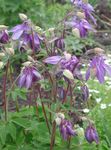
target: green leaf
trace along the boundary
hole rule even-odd
[[[0,138],[3,145],[5,144],[6,138],[6,127],[7,126],[4,125],[0,126]]]
[[[13,117],[12,122],[24,128],[26,128],[30,127],[30,121],[28,119],[24,118],[14,118]]]
[[[12,139],[15,140],[16,140],[16,128],[14,124],[10,122],[9,124],[8,122],[7,128],[8,129],[6,129],[8,134],[11,135]]]

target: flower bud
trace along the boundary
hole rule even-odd
[[[22,21],[26,21],[27,20],[27,16],[25,14],[21,13],[19,13],[19,16]]]
[[[88,0],[83,0],[84,3],[88,3]]]
[[[65,119],[65,115],[62,113],[57,113],[57,116],[62,119]]]
[[[7,30],[2,30],[0,33],[0,43],[4,44],[8,43],[9,39],[9,35]]]
[[[0,31],[6,30],[8,27],[9,26],[1,25],[0,26]]]
[[[5,55],[5,53],[0,53],[0,59],[2,59]]]
[[[94,50],[96,54],[100,54],[106,52],[102,49],[97,47],[98,48],[94,48]]]
[[[12,48],[6,48],[6,53],[10,55],[14,55],[14,49]]]
[[[54,32],[55,28],[49,28],[48,31],[50,32]]]
[[[30,61],[26,61],[28,62],[24,62],[23,65],[24,66],[28,67],[31,63]]]
[[[72,72],[67,69],[66,68],[63,72],[63,75],[69,79],[73,79],[72,80],[74,79]]]
[[[86,18],[85,17],[85,14],[81,12],[77,12],[77,16],[82,19]]]
[[[30,62],[34,62],[34,59],[30,56],[28,54],[28,59]]]
[[[60,119],[62,118],[57,117],[55,120],[56,124],[59,126],[60,125],[62,120]]]
[[[81,137],[84,137],[84,129],[80,127],[79,126],[76,130],[77,135]]]
[[[80,38],[80,34],[79,29],[76,28],[72,29],[73,36],[74,35],[79,38]]]
[[[99,139],[98,134],[96,130],[93,126],[94,125],[89,125],[86,129],[85,134],[86,139],[89,143],[93,143],[91,142],[95,141],[97,145],[99,143]]]
[[[71,59],[71,54],[70,54],[66,52],[64,52],[65,59],[68,61]]]
[[[4,63],[0,61],[0,69],[2,69],[4,64],[2,64]]]

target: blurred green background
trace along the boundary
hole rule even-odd
[[[33,21],[35,23],[45,28],[49,27],[54,26],[57,21],[61,20],[68,10],[70,10],[71,4],[70,5],[70,0],[0,0],[0,24],[4,24],[10,26],[12,26],[20,22],[18,15],[20,13],[24,13],[28,15]],[[90,0],[91,4],[95,5],[99,0]]]

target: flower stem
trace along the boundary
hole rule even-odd
[[[54,150],[53,149],[55,143],[55,139],[56,129],[56,122],[54,120],[52,127],[51,142],[50,145],[50,150]]]
[[[7,121],[7,104],[6,91],[6,87],[7,77],[9,64],[9,59],[6,65],[6,70],[4,78],[3,89],[3,95],[4,105],[5,117],[5,121]]]
[[[50,129],[49,123],[48,120],[45,109],[44,103],[42,102],[42,98],[41,94],[40,87],[38,89],[41,101],[42,106],[42,110],[45,118],[46,123],[49,133],[50,134],[51,134]]]

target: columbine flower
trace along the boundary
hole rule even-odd
[[[73,22],[73,27],[79,29],[81,39],[82,38],[83,38],[87,36],[88,32],[88,30],[93,30],[92,26],[89,24],[87,20],[83,19],[79,20],[75,20],[74,24]]]
[[[92,74],[95,78],[96,76],[97,78],[98,79],[100,83],[104,83],[104,78],[106,74],[107,73],[110,77],[111,75],[111,67],[109,65],[105,64],[105,61],[103,57],[101,56],[95,56],[90,63],[90,65],[86,73],[86,80],[88,80],[92,72]]]
[[[86,18],[90,18],[94,23],[96,26],[96,20],[93,16],[92,13],[94,12],[94,8],[88,3],[83,3],[81,6],[81,7],[85,14]]]
[[[89,125],[86,129],[85,134],[86,140],[90,143],[92,143],[94,141],[98,144],[99,143],[99,139],[98,134],[96,130],[93,126],[94,125]]]
[[[83,100],[87,101],[86,100],[88,99],[89,95],[89,90],[87,86],[85,85],[81,87],[82,95]]]
[[[54,64],[55,65],[59,63],[62,69],[66,69],[72,71],[74,70],[79,61],[76,56],[70,56],[72,55],[68,53],[64,53],[64,54],[63,58],[62,56],[52,56],[45,59],[44,62],[50,64]]]
[[[7,30],[4,30],[0,32],[0,43],[6,44],[9,40],[9,35]]]
[[[59,38],[55,40],[54,46],[64,51],[65,46],[64,39],[63,38]]]
[[[9,31],[13,33],[12,36],[13,41],[14,40],[18,40],[24,33],[27,33],[31,31],[31,29],[28,23],[28,21],[25,21],[21,24],[16,26]]]
[[[80,73],[79,65],[79,61],[77,57],[73,55],[72,57],[71,54],[64,52],[64,56],[63,57],[61,56],[52,56],[45,59],[44,62],[50,64],[56,65],[57,63],[59,65],[58,69],[59,68],[57,71],[59,75],[60,72],[61,76],[65,69],[66,71],[67,69],[67,73],[68,72],[73,75],[73,76],[79,78],[77,79],[82,79],[82,77]]]
[[[21,74],[20,75],[19,82],[19,86],[22,87],[26,87],[28,89],[31,87],[32,83],[33,83],[40,79],[41,77],[40,73],[39,73],[35,67],[31,66],[26,66],[28,67],[24,67],[22,70]]]
[[[64,140],[69,140],[67,139],[71,136],[75,136],[76,134],[76,133],[73,129],[72,123],[70,121],[66,120],[62,120],[60,126],[60,132]]]
[[[40,43],[42,39],[43,38],[39,37],[37,33],[33,33],[33,37],[32,34],[28,34],[24,33],[24,38],[23,36],[22,40],[19,41],[19,50],[24,50],[28,48],[28,47],[35,51],[39,49],[40,47]]]

